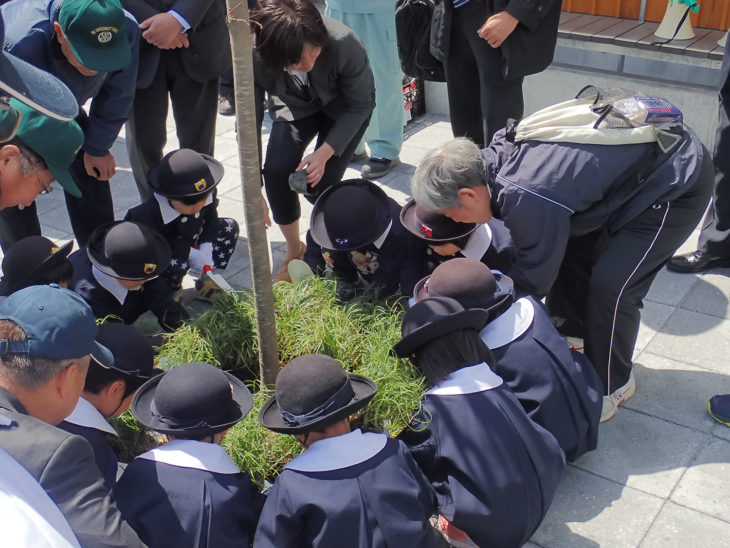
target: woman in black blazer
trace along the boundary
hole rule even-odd
[[[374,80],[364,46],[351,29],[334,20],[322,17],[316,7],[308,0],[263,0],[252,13],[252,26],[255,36],[254,69],[258,127],[263,120],[264,98],[268,94],[267,106],[273,122],[264,163],[263,178],[274,221],[279,225],[285,237],[287,249],[283,264],[277,275],[276,280],[288,280],[287,265],[290,260],[302,257],[306,248],[299,235],[300,206],[298,196],[289,186],[289,175],[295,171],[304,171],[306,175],[306,197],[311,203],[328,187],[340,182],[348,163],[368,124],[375,102]],[[314,153],[304,156],[305,149],[317,137]]]

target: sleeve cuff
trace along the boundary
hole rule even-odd
[[[172,15],[183,27],[180,31],[182,33],[186,32],[190,30],[191,26],[184,17],[174,10],[169,10],[168,13]]]

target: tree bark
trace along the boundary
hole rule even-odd
[[[244,210],[256,313],[259,354],[260,377],[262,385],[273,388],[280,368],[274,311],[274,301],[264,214],[256,118],[252,48],[252,38],[249,23],[249,13],[246,0],[227,0],[228,23],[232,52],[238,147]]]

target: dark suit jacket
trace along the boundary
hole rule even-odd
[[[93,452],[87,441],[81,437],[63,431],[28,415],[20,402],[4,389],[0,388],[0,413],[13,421],[10,426],[0,426],[0,447],[16,459],[40,484],[64,514],[82,546],[86,548],[105,547],[139,547],[144,546],[131,528],[122,520],[121,515],[111,501],[95,462]]]
[[[135,16],[140,23],[154,15],[174,10],[192,26],[188,32],[189,48],[181,48],[173,51],[179,54],[183,68],[191,79],[203,83],[220,76],[231,64],[230,41],[225,16],[225,3],[220,0],[122,0],[123,7]],[[140,57],[137,89],[144,89],[150,85],[158,67],[161,50],[140,38]]]
[[[338,21],[323,17],[328,34],[328,40],[309,75],[309,83],[312,99],[307,101],[294,93],[283,68],[267,66],[258,54],[254,51],[254,71],[257,117],[260,128],[264,111],[264,91],[269,94],[268,112],[274,121],[291,121],[301,119],[320,111],[336,121],[325,140],[335,151],[336,155],[341,155],[349,143],[371,114],[375,105],[375,88],[373,76],[364,46],[352,30]]]

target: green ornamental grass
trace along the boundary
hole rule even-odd
[[[419,406],[426,383],[410,364],[391,355],[392,345],[399,340],[402,309],[399,303],[390,304],[357,300],[344,305],[336,303],[334,282],[319,278],[311,278],[298,285],[281,283],[274,286],[275,310],[281,364],[301,355],[311,353],[325,353],[339,360],[348,371],[369,377],[378,384],[379,390],[359,420],[365,428],[397,434],[405,427]],[[255,310],[253,296],[246,290],[231,295],[225,294],[218,297],[211,309],[189,324],[172,334],[160,350],[160,363],[167,367],[190,361],[206,361],[233,373],[248,382],[254,394],[255,405],[251,413],[227,434],[224,443],[235,463],[261,486],[264,479],[272,480],[285,464],[299,452],[300,448],[292,436],[275,434],[258,425],[258,411],[271,394],[258,390],[258,349],[255,326]]]

